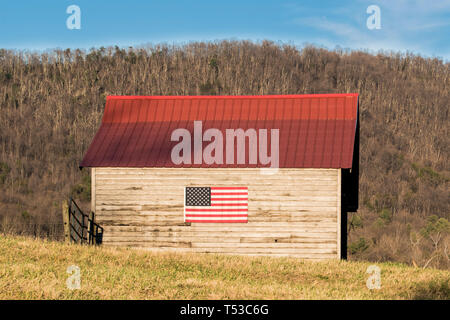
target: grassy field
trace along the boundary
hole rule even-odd
[[[450,299],[450,291],[449,287],[450,271],[415,268],[400,264],[386,263],[375,263],[381,270],[381,289],[368,290],[366,283],[369,276],[366,271],[371,262],[351,262],[335,261],[309,262],[285,258],[238,257],[234,256],[194,254],[156,253],[131,249],[120,249],[72,245],[21,237],[0,235],[0,299]],[[66,285],[68,275],[67,268],[71,265],[78,265],[81,271],[81,290],[69,290]]]

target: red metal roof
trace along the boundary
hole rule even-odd
[[[210,128],[217,128],[225,135],[226,129],[267,129],[279,129],[279,168],[351,168],[355,141],[355,134],[358,111],[358,94],[317,94],[311,95],[222,96],[108,96],[101,125],[81,163],[80,167],[269,167],[260,163],[254,164],[213,164],[185,164],[175,165],[171,158],[172,148],[179,142],[170,140],[173,129],[186,128],[193,135],[193,121],[202,121],[203,132]],[[210,143],[203,141],[203,148]]]

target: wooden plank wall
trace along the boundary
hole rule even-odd
[[[108,245],[150,248],[154,250],[167,250],[197,252],[207,252],[251,255],[290,256],[308,259],[318,259],[339,258],[340,185],[339,181],[340,173],[338,169],[279,169],[278,173],[271,175],[263,175],[258,168],[229,169],[181,168],[95,168],[93,172],[93,204],[97,220],[104,228],[103,244]],[[184,223],[183,210],[184,186],[248,186],[249,194],[249,202],[248,223],[193,223],[189,225]]]

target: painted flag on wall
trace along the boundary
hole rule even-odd
[[[248,187],[185,187],[184,218],[185,222],[212,223],[248,223]]]

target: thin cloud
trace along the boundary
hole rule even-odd
[[[450,26],[450,22],[434,22],[436,23],[420,24],[414,24],[408,27],[408,30],[416,31],[432,29],[446,27],[446,26]]]
[[[354,27],[347,24],[335,22],[329,20],[325,17],[320,18],[316,18],[312,17],[313,18],[307,18],[295,19],[293,23],[300,25],[307,26],[322,30],[331,32],[338,36],[343,36],[355,38],[360,38],[362,34],[359,29]]]
[[[417,54],[424,54],[430,56],[439,56],[448,60],[450,56],[449,46],[442,42],[442,37],[449,33],[450,20],[448,16],[450,12],[450,0],[440,1],[376,1],[381,8],[381,30],[367,30],[366,21],[368,15],[365,11],[366,6],[373,4],[375,1],[364,1],[359,1],[361,13],[349,10],[347,14],[345,12],[348,7],[329,8],[323,12],[328,16],[317,17],[313,15],[293,18],[290,23],[299,26],[311,28],[317,32],[310,35],[309,41],[315,41],[314,37],[323,39],[335,45],[357,49],[368,49],[372,51],[390,51],[413,52]],[[442,34],[430,37],[430,33],[438,31]],[[336,14],[337,9],[342,14]],[[304,10],[305,15],[310,13]]]
[[[415,14],[420,13],[418,14],[437,13],[450,12],[450,0],[431,1],[429,0],[417,0],[413,1],[409,0],[399,0],[395,1],[389,0],[379,0],[375,2],[381,7],[381,6],[385,9],[393,12],[397,12],[405,14],[411,13]],[[371,0],[366,0],[365,3],[371,4],[375,1]]]

